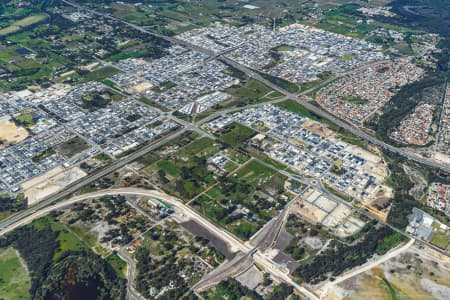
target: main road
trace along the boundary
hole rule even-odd
[[[41,209],[66,197],[83,187],[121,168],[140,157],[153,150],[161,146],[186,132],[186,128],[183,128],[175,133],[156,142],[146,146],[120,160],[115,162],[95,173],[90,175],[87,177],[70,186],[64,190],[29,208],[18,213],[1,222],[0,223],[0,233],[4,232],[10,226],[31,215],[37,212]]]
[[[385,149],[413,160],[445,171],[450,173],[450,168],[439,164],[433,160],[424,158],[417,155],[385,143],[366,133],[362,130],[338,119],[322,109],[302,100],[299,95],[287,91],[276,85],[263,77],[258,73],[223,56],[222,53],[216,54],[211,51],[198,47],[177,39],[154,33],[136,25],[130,23],[96,11],[87,9],[92,13],[98,15],[123,23],[139,31],[153,35],[171,42],[184,45],[194,50],[208,54],[215,59],[219,59],[247,74],[250,77],[261,82],[284,95],[282,99],[275,100],[271,102],[280,101],[286,99],[293,99],[306,108],[319,116],[328,120],[362,138]],[[68,202],[62,202],[51,206],[50,205],[74,192],[84,186],[122,167],[141,156],[185,132],[186,128],[172,135],[153,144],[144,147],[123,159],[116,162],[96,173],[80,181],[63,191],[24,211],[15,215],[8,219],[0,223],[0,235],[9,231],[47,213],[64,205],[68,205]],[[308,296],[311,299],[316,299],[316,296],[297,284],[275,263],[254,248],[250,249],[240,241],[225,231],[219,229],[208,221],[207,228],[216,228],[211,231],[224,237],[240,251],[251,254],[257,264],[266,268],[274,275],[293,285],[297,289]],[[276,237],[283,219],[284,214],[280,214],[280,219],[275,220],[272,233]],[[187,206],[183,206],[183,211],[189,211],[192,217],[199,221],[205,219]],[[188,129],[197,131],[204,134],[196,125],[183,123]],[[79,5],[63,0],[66,4],[85,9],[85,8]],[[271,237],[266,240],[266,244],[271,244],[273,238]],[[86,198],[80,197],[75,201],[81,201]],[[112,190],[111,194],[117,193],[117,190]],[[387,224],[386,224],[398,232],[399,230]],[[215,114],[222,114],[226,112],[222,111]],[[309,90],[302,93],[303,94],[309,92]],[[102,192],[104,195],[109,193]]]
[[[28,224],[34,220],[46,215],[51,212],[68,206],[76,203],[109,195],[128,195],[148,197],[156,201],[163,201],[174,209],[181,217],[193,220],[205,228],[210,232],[221,239],[228,244],[231,250],[235,252],[242,252],[253,256],[255,263],[274,276],[282,280],[291,285],[300,292],[305,295],[310,299],[314,300],[318,300],[318,297],[310,291],[299,285],[287,274],[286,270],[281,268],[279,265],[263,254],[258,252],[253,248],[251,248],[225,230],[219,227],[176,198],[158,191],[133,188],[120,188],[116,189],[109,189],[76,196],[68,200],[56,203],[52,205],[42,208],[27,216],[17,221],[4,230],[0,232],[0,236],[21,226]]]
[[[357,136],[367,141],[384,149],[397,154],[414,161],[450,173],[450,167],[431,159],[425,158],[416,154],[389,144],[382,141],[367,133],[361,129],[339,119],[335,117],[321,108],[303,100],[296,94],[287,91],[266,79],[256,72],[225,57],[220,56],[219,59],[231,65],[256,80],[261,82],[291,99],[296,101],[310,111],[323,118],[328,120],[333,123]]]
[[[339,119],[335,117],[321,108],[314,105],[299,98],[297,94],[289,92],[261,76],[259,73],[224,56],[230,49],[217,53],[182,40],[153,32],[142,27],[104,13],[83,6],[66,0],[61,1],[76,8],[83,9],[93,14],[122,23],[138,31],[163,39],[172,43],[181,45],[202,53],[209,55],[211,59],[218,59],[232,66],[248,75],[250,77],[260,82],[281,93],[286,97],[296,101],[310,111],[321,117],[326,119],[335,124],[347,130],[355,135],[376,145],[384,149],[402,156],[416,162],[450,173],[450,166],[446,166],[432,159],[426,158],[406,150],[394,146],[384,142],[369,134],[361,129]]]

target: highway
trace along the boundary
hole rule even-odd
[[[281,269],[279,265],[255,249],[248,246],[223,229],[219,227],[176,198],[158,191],[148,190],[133,188],[120,188],[116,189],[109,189],[81,195],[77,196],[65,201],[59,202],[36,211],[32,214],[25,217],[10,226],[4,230],[0,232],[0,236],[21,226],[28,224],[34,220],[44,216],[51,212],[74,204],[80,202],[109,195],[125,195],[144,196],[157,201],[162,200],[170,206],[179,214],[184,218],[190,219],[195,221],[213,234],[220,238],[229,245],[232,251],[247,253],[247,256],[253,256],[254,262],[259,266],[276,277],[295,287],[300,292],[305,295],[310,299],[314,300],[318,300],[317,296],[303,287],[297,284],[293,279],[289,277],[285,269]],[[133,264],[129,266],[132,268]]]
[[[321,117],[326,119],[339,126],[347,130],[353,134],[367,141],[384,149],[402,156],[416,162],[450,173],[450,167],[431,159],[426,158],[386,143],[367,133],[361,129],[351,125],[335,117],[321,108],[300,99],[297,94],[291,93],[285,90],[266,79],[256,72],[229,59],[221,56],[219,59],[231,65],[256,80],[261,82],[284,95],[288,98],[296,101],[310,111]]]
[[[141,27],[111,16],[91,10],[79,5],[63,0],[67,4],[84,9],[94,14],[100,15],[104,17],[109,18],[127,25],[139,31],[159,37],[173,43],[176,43],[217,58],[241,71],[245,73],[250,77],[268,86],[284,95],[282,99],[275,100],[260,104],[251,105],[246,107],[262,105],[282,101],[285,99],[291,99],[296,101],[307,109],[321,117],[326,119],[356,135],[380,147],[409,159],[450,173],[450,167],[446,166],[431,159],[424,158],[420,156],[405,150],[396,147],[379,140],[360,129],[353,126],[335,117],[322,109],[302,100],[299,96],[310,92],[317,89],[331,81],[336,79],[336,77],[332,78],[318,86],[299,94],[290,93],[266,79],[256,72],[223,56],[222,53],[216,53],[190,44],[186,42],[149,31]],[[200,125],[220,115],[239,110],[245,109],[245,107],[224,110],[216,113],[206,118],[199,123]],[[427,242],[426,242],[409,235],[407,236],[427,245],[441,252],[443,251]],[[385,224],[396,231],[406,235],[404,232],[386,223]],[[189,128],[203,132],[203,131],[194,125],[189,125]],[[350,74],[353,70],[340,75]],[[321,190],[330,193],[321,186]],[[361,210],[366,216],[368,212]],[[350,206],[354,209],[356,207]],[[226,50],[225,53],[230,50]]]
[[[221,115],[250,107],[279,102],[288,99],[294,100],[312,112],[324,118],[362,138],[389,151],[396,153],[411,160],[445,171],[450,173],[450,167],[444,166],[431,159],[424,158],[418,155],[385,143],[368,134],[362,130],[336,118],[331,114],[303,100],[299,96],[308,93],[321,87],[337,77],[332,78],[318,86],[298,94],[291,93],[283,89],[264,78],[258,73],[223,56],[223,53],[217,54],[171,37],[164,36],[147,30],[141,27],[111,16],[87,9],[79,5],[63,0],[64,3],[87,10],[94,14],[102,16],[122,23],[139,31],[159,37],[173,43],[180,44],[200,52],[208,54],[214,59],[218,59],[245,73],[250,77],[285,95],[282,98],[259,104],[251,105],[244,107],[228,109],[217,112],[199,122],[200,125]],[[128,194],[156,197],[154,192],[132,189],[109,190],[75,197],[68,201],[57,203],[56,202],[68,196],[79,189],[122,167],[143,155],[157,148],[180,135],[188,130],[192,130],[213,138],[210,134],[204,132],[196,125],[170,116],[170,118],[186,127],[177,132],[154,143],[143,147],[139,150],[70,186],[65,190],[50,197],[36,205],[13,216],[6,220],[0,222],[0,236],[37,218],[41,217],[51,211],[76,202],[103,195]],[[271,223],[265,232],[264,238],[259,241],[254,248],[251,248],[226,231],[217,227],[189,207],[172,197],[160,194],[167,202],[207,228],[213,233],[222,238],[235,250],[247,254],[244,256],[253,258],[254,263],[271,273],[276,277],[290,284],[310,299],[319,299],[316,295],[296,283],[285,270],[280,268],[276,263],[259,251],[259,247],[263,248],[272,247],[282,229],[290,205],[286,206],[276,219]],[[357,208],[345,201],[333,195],[320,184],[318,188],[328,196],[349,206],[354,210],[373,218],[368,212]],[[384,222],[382,223],[400,233],[427,245],[442,253],[443,251],[427,242],[418,239]]]
[[[204,291],[226,279],[250,268],[254,263],[253,258],[247,254],[239,252],[233,259],[223,264],[222,264],[211,272],[205,275],[201,280],[191,287],[191,290],[198,292]]]
[[[113,163],[97,172],[86,177],[68,187],[64,190],[31,207],[16,214],[1,222],[0,223],[0,234],[13,224],[37,212],[41,209],[68,196],[83,187],[121,168],[131,162],[151,151],[163,145],[169,141],[172,140],[186,132],[186,129],[181,129],[175,133],[149,145],[143,147],[137,151],[129,155],[124,158]]]
[[[402,156],[416,162],[450,173],[450,166],[446,166],[432,159],[426,158],[386,143],[367,133],[361,129],[339,119],[335,117],[321,108],[300,99],[297,94],[289,92],[275,84],[264,78],[255,71],[232,60],[224,56],[230,49],[226,50],[221,53],[214,52],[175,38],[156,33],[148,30],[142,27],[112,16],[107,14],[101,13],[83,6],[66,0],[61,1],[76,8],[85,10],[95,15],[98,15],[126,25],[138,31],[163,39],[172,43],[181,45],[191,49],[205,54],[222,61],[245,73],[250,77],[262,83],[279,92],[288,98],[296,101],[310,111],[321,117],[326,119],[339,126],[347,130],[355,135],[376,145],[384,149]],[[351,73],[352,71],[341,74],[343,75]],[[337,79],[333,77],[331,80]]]

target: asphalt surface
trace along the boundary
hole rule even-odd
[[[84,178],[60,192],[33,206],[14,215],[7,219],[0,222],[0,233],[13,224],[18,222],[43,208],[52,204],[73,193],[83,187],[121,168],[140,157],[153,150],[161,146],[186,132],[186,129],[182,129],[177,132],[158,141],[142,148],[126,157],[113,163],[101,170]]]
[[[123,248],[122,248],[118,251],[118,255],[126,262],[128,266],[127,271],[127,279],[128,277],[127,283],[128,299],[133,299],[138,300],[145,299],[135,290],[133,285],[136,272],[136,267],[134,262],[125,252]]]
[[[219,59],[231,65],[254,79],[263,83],[273,89],[281,93],[290,99],[297,101],[300,104],[310,111],[321,117],[326,119],[339,126],[347,130],[355,135],[376,145],[384,149],[402,156],[416,162],[450,173],[450,167],[444,165],[432,159],[425,158],[416,154],[410,152],[386,143],[367,133],[362,130],[347,123],[337,118],[320,108],[308,102],[301,100],[297,94],[291,93],[285,90],[266,79],[256,72],[229,59],[221,56]]]
[[[227,63],[245,73],[250,77],[265,84],[271,88],[281,93],[287,97],[296,101],[307,109],[316,114],[349,131],[359,137],[387,150],[419,163],[450,173],[450,167],[431,159],[426,158],[386,143],[356,127],[335,117],[321,108],[300,99],[297,94],[289,92],[275,84],[264,78],[255,71],[232,60],[222,56],[231,50],[227,50],[221,53],[214,53],[214,52],[175,38],[159,34],[145,29],[137,25],[131,23],[111,16],[107,14],[100,13],[69,1],[63,0],[62,2],[75,7],[87,10],[91,13],[119,22],[137,30],[160,38],[175,44],[182,45],[196,51],[207,54],[210,58],[215,58]],[[353,70],[342,74],[350,74]],[[333,78],[328,80],[333,80],[337,78]]]
[[[258,73],[223,56],[224,53],[215,54],[212,52],[180,40],[149,31],[141,27],[111,16],[94,11],[68,1],[63,0],[64,3],[87,10],[94,14],[120,22],[137,30],[166,40],[176,44],[180,44],[197,51],[210,55],[210,59],[219,59],[245,73],[252,78],[283,94],[283,98],[260,104],[220,111],[203,120],[198,124],[202,124],[220,115],[250,107],[291,99],[296,101],[310,111],[326,119],[360,137],[382,148],[412,160],[450,173],[450,167],[444,166],[434,160],[425,158],[381,141],[360,129],[342,121],[320,108],[302,100],[299,96],[320,88],[336,78],[332,78],[318,86],[300,94],[291,93],[283,89],[264,78]],[[152,150],[179,136],[188,129],[193,130],[205,135],[211,136],[200,129],[196,125],[171,117],[179,123],[183,124],[185,128],[153,144],[144,147],[122,159],[72,185],[63,191],[26,210],[19,213],[0,223],[0,235],[4,233],[3,231],[13,224],[21,224],[23,220],[59,200],[67,196],[81,188],[122,167]],[[266,233],[266,237],[261,240],[255,248],[250,249],[246,247],[242,248],[242,244],[238,245],[236,240],[233,236],[233,243],[248,255],[252,255],[259,265],[267,268],[278,277],[282,278],[311,299],[316,299],[318,297],[297,284],[281,270],[274,268],[273,262],[268,261],[266,257],[257,251],[257,247],[264,245],[266,247],[272,245],[278,236],[279,232],[283,226],[289,205],[287,205],[276,220],[272,224]],[[320,185],[319,189],[327,195],[339,202],[349,205],[354,210],[373,218],[369,213],[358,209],[341,199],[336,197]],[[445,252],[430,244],[415,237],[411,236],[389,224],[383,223],[398,232],[430,247],[448,256]],[[130,291],[131,296],[138,297]]]

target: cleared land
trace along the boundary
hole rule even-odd
[[[327,297],[327,299],[341,299],[347,293],[346,299],[447,299],[450,291],[449,277],[450,267],[448,260],[440,260],[422,251],[412,248],[412,249],[400,255],[389,260],[378,267],[370,271],[347,280],[334,289],[333,293],[335,297]]]
[[[14,144],[22,141],[28,137],[28,134],[27,130],[21,127],[16,126],[16,124],[8,120],[3,120],[5,121],[0,121],[0,146],[2,142],[8,144]]]
[[[86,173],[77,167],[65,170],[61,167],[57,167],[40,176],[21,184],[25,195],[28,199],[28,205],[30,206],[35,204],[39,202],[45,198],[61,190],[66,186],[74,182],[87,175]]]
[[[56,147],[57,151],[61,154],[69,158],[70,158],[77,154],[82,152],[90,147],[88,143],[83,139],[77,136],[64,143],[61,144]]]

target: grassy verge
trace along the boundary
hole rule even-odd
[[[2,298],[7,299],[29,299],[30,278],[25,268],[22,264],[15,250],[11,247],[0,251],[0,294]]]
[[[161,105],[156,102],[145,97],[140,97],[138,100],[143,103],[156,108],[162,111],[167,112],[171,110]]]

